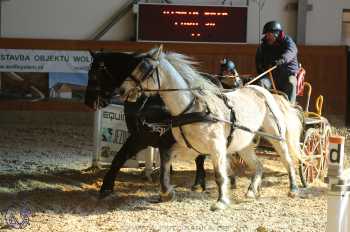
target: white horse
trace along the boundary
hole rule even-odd
[[[198,121],[183,125],[172,127],[172,132],[177,142],[172,148],[172,153],[186,152],[194,155],[203,154],[209,154],[213,163],[215,178],[219,191],[218,201],[211,206],[212,210],[223,209],[229,205],[228,187],[229,183],[227,175],[228,158],[227,154],[238,153],[241,157],[254,172],[247,194],[250,197],[256,197],[262,178],[262,166],[256,155],[253,140],[255,136],[254,132],[261,130],[280,139],[267,138],[281,157],[289,175],[290,185],[290,193],[296,194],[298,190],[296,182],[295,171],[292,159],[289,152],[295,157],[300,159],[301,152],[299,142],[302,126],[297,111],[287,101],[281,100],[277,103],[272,95],[266,89],[256,86],[250,86],[231,92],[223,94],[217,87],[201,77],[193,67],[188,57],[177,53],[163,53],[161,45],[158,49],[151,50],[148,54],[125,81],[120,88],[120,93],[123,99],[137,97],[140,91],[144,91],[148,94],[159,94],[173,117],[194,112],[208,112],[212,121]],[[234,121],[232,122],[232,112],[234,112]]]

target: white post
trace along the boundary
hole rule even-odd
[[[158,148],[157,147],[154,151],[154,157],[155,169],[161,168],[160,167],[160,153]]]
[[[100,140],[99,135],[100,137],[101,118],[101,112],[100,110],[96,110],[94,113],[94,126],[93,133],[94,153],[92,159],[92,168],[100,168],[100,163],[99,165],[100,159]]]
[[[152,181],[152,179],[151,175],[153,171],[154,152],[155,149],[153,147],[149,146],[147,149],[147,154],[145,156],[145,175],[149,181]]]
[[[344,178],[350,178],[343,176],[344,170],[344,146],[345,138],[341,136],[331,136],[329,139],[330,144],[329,148],[329,152],[327,157],[328,165],[328,172],[327,176],[328,186],[328,198],[327,206],[328,204],[327,217],[327,232],[350,232],[350,203],[349,201],[350,185],[347,184],[348,181]]]

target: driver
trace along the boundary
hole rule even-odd
[[[292,38],[285,34],[280,23],[273,21],[265,23],[263,30],[264,36],[261,43],[256,52],[256,68],[259,75],[271,67],[277,65],[277,68],[273,72],[273,76],[277,89],[285,93],[291,103],[295,104],[296,98],[296,90],[297,82],[296,75],[299,69],[297,57],[297,47]],[[259,80],[261,86],[271,89],[271,81],[265,76]]]

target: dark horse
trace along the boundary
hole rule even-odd
[[[104,197],[112,193],[116,176],[120,169],[128,159],[141,150],[149,146],[159,148],[161,164],[160,165],[160,179],[162,192],[168,192],[172,189],[169,178],[170,166],[170,156],[168,151],[175,142],[170,129],[161,134],[143,123],[145,121],[149,123],[159,123],[169,118],[169,114],[159,96],[147,98],[142,97],[135,102],[131,102],[125,101],[124,106],[125,118],[130,135],[125,143],[115,156],[109,169],[104,178],[102,186],[100,190],[100,196]],[[91,108],[96,109],[102,108],[108,105],[116,90],[137,66],[141,61],[143,56],[125,53],[109,53],[101,52],[99,53],[92,53],[93,59],[89,72],[89,79],[85,99],[85,104]],[[196,176],[194,185],[192,187],[193,190],[205,190],[205,176],[204,165],[205,155],[201,155],[196,158]],[[169,199],[161,196],[162,201],[170,200],[175,196],[171,195]]]

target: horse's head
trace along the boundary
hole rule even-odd
[[[140,58],[133,54],[124,53],[108,52],[99,52],[97,53],[91,53],[93,60],[88,74],[89,76],[88,84],[85,97],[85,104],[91,108],[98,109],[104,107],[110,103],[111,98],[117,94],[117,90],[123,82],[129,75],[131,71],[135,69],[136,65],[140,62]]]
[[[159,64],[160,55],[162,54],[162,46],[158,47],[160,48],[153,49],[149,52],[141,57],[139,55],[140,61],[137,65],[133,70],[129,76],[120,87],[120,95],[123,99],[134,100],[145,90],[154,90],[156,91],[146,92],[146,94],[157,94],[156,90],[159,90],[161,84],[161,80],[158,73],[157,68]]]

